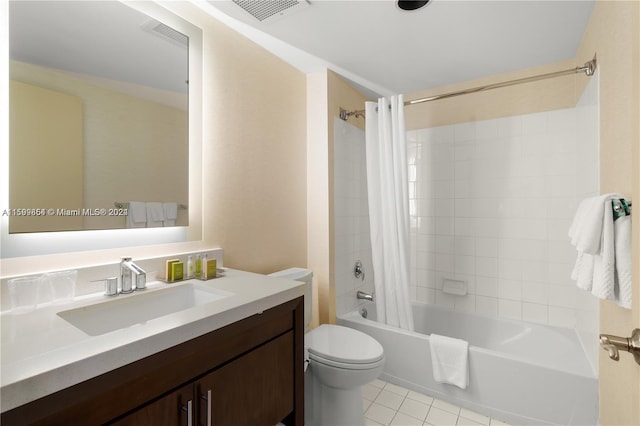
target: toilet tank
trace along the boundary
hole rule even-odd
[[[304,306],[305,330],[306,332],[309,328],[312,316],[312,284],[313,272],[308,269],[295,267],[269,274],[270,276],[288,279],[298,281],[305,283]]]

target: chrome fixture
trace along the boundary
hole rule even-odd
[[[116,277],[112,277],[105,279],[105,295],[110,296],[114,296],[118,294],[118,278]]]
[[[130,293],[134,290],[133,286],[134,282],[133,278],[135,275],[135,290],[142,290],[146,289],[146,272],[134,263],[130,257],[122,257],[120,266],[121,278],[121,293],[125,294]]]
[[[539,75],[486,85],[427,97],[413,100],[405,101],[404,106],[413,105],[428,102],[464,95],[470,94],[526,83],[557,77],[575,74],[583,73],[587,76],[593,76],[597,67],[597,60],[594,54],[594,58],[583,65],[568,69]],[[357,116],[365,117],[365,110],[348,111],[340,109],[340,118],[345,121],[352,116]]]
[[[636,363],[640,364],[640,327],[633,330],[631,337],[627,338],[612,335],[602,334],[600,336],[600,344],[603,349],[608,351],[609,357],[615,361],[619,361],[619,351],[622,350],[632,353],[635,359]]]
[[[104,295],[107,296],[115,296],[119,294],[118,291],[118,278],[116,277],[112,277],[108,278],[95,280],[90,281],[93,282],[104,282],[105,284],[105,290]]]
[[[368,312],[366,308],[364,307],[360,309],[360,315],[364,318],[366,319],[368,315]]]
[[[373,301],[374,299],[374,293],[370,294],[361,291],[357,291],[357,299],[362,300]]]
[[[360,260],[357,260],[354,267],[354,276],[357,278],[361,278],[361,280],[364,280],[365,276],[362,263]]]
[[[115,207],[119,209],[128,209],[130,204],[129,202],[123,202],[115,201],[114,204]],[[188,210],[188,206],[185,204],[177,204],[178,208],[184,210]]]

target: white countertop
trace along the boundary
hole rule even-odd
[[[101,294],[86,296],[67,304],[43,306],[30,313],[17,314],[5,313],[1,314],[0,405],[3,412],[122,366],[225,326],[293,299],[304,294],[304,284],[295,281],[228,269],[225,276],[208,281],[196,281],[201,285],[232,293],[230,296],[185,310],[96,336],[90,336],[58,316],[58,312],[112,299]],[[147,293],[169,286],[177,286],[181,283],[166,284],[157,282],[148,284]],[[130,295],[119,295],[115,298],[135,297],[136,292]]]

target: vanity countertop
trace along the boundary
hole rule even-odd
[[[101,294],[79,297],[71,303],[43,306],[30,313],[14,314],[7,312],[0,316],[1,328],[0,393],[2,413],[9,410],[47,395],[220,328],[298,297],[304,295],[304,284],[295,281],[228,269],[225,276],[208,281],[197,281],[198,285],[207,286],[233,294],[227,297],[104,334],[90,336],[56,314],[61,311],[77,308],[112,299]],[[181,284],[150,283],[147,291],[153,291],[168,286],[176,286]],[[131,295],[120,295],[115,298],[135,297],[135,292]]]

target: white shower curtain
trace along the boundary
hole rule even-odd
[[[366,117],[366,163],[370,226],[376,302],[378,321],[412,331],[414,327],[409,295],[409,211],[406,144],[403,97],[400,95],[379,99],[378,103],[370,102],[365,103]]]

